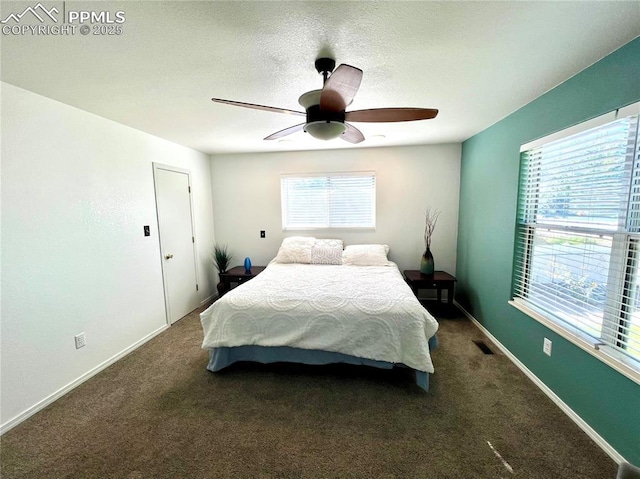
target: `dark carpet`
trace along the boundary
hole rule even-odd
[[[417,388],[410,371],[399,369],[388,371],[359,366],[337,365],[325,366],[237,364],[216,375],[206,370],[207,353],[200,348],[202,332],[197,311],[1,437],[1,478],[12,478],[552,478],[615,478],[617,465],[492,344],[470,321],[461,316],[443,318],[444,310],[432,310],[440,322],[439,348],[432,353],[436,372],[432,377],[428,394]],[[496,354],[485,354],[473,341],[481,340]]]

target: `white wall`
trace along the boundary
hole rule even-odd
[[[198,253],[201,259],[199,284],[201,301],[211,296],[215,290],[209,254],[213,233],[210,161],[208,156],[15,87],[2,82],[2,181],[1,362],[0,427],[5,431],[120,354],[166,327],[166,321],[153,181],[152,161],[191,170]],[[75,350],[74,335],[81,332],[86,334],[86,347]],[[143,225],[151,225],[151,237],[143,237]]]
[[[296,234],[303,234],[319,237],[339,237],[347,244],[368,243],[387,243],[390,247],[390,259],[396,262],[401,269],[418,269],[424,248],[423,238],[425,209],[429,207],[442,210],[433,238],[433,252],[437,269],[455,273],[461,144],[444,145],[258,154],[216,155],[212,157],[213,202],[217,241],[227,245],[234,256],[233,264],[241,265],[245,256],[250,256],[254,265],[264,265],[275,257],[282,238]],[[333,231],[283,232],[281,218],[280,174],[287,173],[360,171],[376,171],[377,191],[377,227],[375,231],[361,232]],[[260,239],[259,230],[266,230],[266,239]]]

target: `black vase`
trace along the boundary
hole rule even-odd
[[[220,278],[220,280],[218,284],[217,283],[217,288],[219,297],[221,297],[226,291],[226,287],[223,281],[222,282],[222,278]]]
[[[428,247],[423,254],[421,259],[420,270],[421,273],[427,275],[433,275],[435,266],[434,263],[434,259],[432,253]]]

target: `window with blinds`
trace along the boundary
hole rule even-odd
[[[281,175],[282,222],[284,230],[293,230],[335,228],[375,228],[376,212],[375,208],[376,184],[374,172],[318,174],[302,175]]]
[[[556,134],[553,139],[537,141],[535,145],[526,145],[522,148],[514,278],[514,302],[520,302],[576,337],[640,372],[640,149],[638,143],[638,114],[612,120],[611,116],[595,123],[603,124],[564,136]]]

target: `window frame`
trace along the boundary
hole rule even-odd
[[[516,221],[516,226],[514,242],[514,268],[512,278],[512,298],[508,303],[533,319],[541,323],[556,333],[595,357],[638,384],[640,384],[640,361],[623,354],[601,340],[596,339],[576,327],[569,327],[564,321],[560,320],[523,298],[516,296],[519,289],[518,281],[531,274],[530,265],[532,261],[530,257],[531,247],[526,241],[533,242],[533,235],[528,233],[521,237],[520,230],[523,226]],[[581,123],[532,141],[521,146],[520,153],[557,141],[629,116],[640,115],[640,101]],[[620,246],[624,244],[627,255],[626,247],[636,242],[636,253],[640,243],[637,232],[633,233],[629,231],[621,234],[625,239],[612,239],[612,248],[610,257],[615,259],[615,255],[620,254]],[[527,265],[521,274],[518,273],[518,265],[516,259],[519,255],[525,255],[522,261]],[[626,319],[622,317],[616,319],[617,323],[622,324]],[[518,204],[520,203],[521,191],[517,191]],[[611,320],[603,317],[603,329],[606,322]],[[640,150],[640,146],[636,145],[635,156]],[[640,158],[634,157],[634,163],[638,162]],[[601,335],[602,339],[607,333],[603,331]],[[519,174],[523,174],[521,165]],[[617,286],[610,285],[611,290]]]
[[[322,172],[300,173],[284,173],[280,175],[282,231],[311,231],[315,230],[324,231],[375,231],[377,220],[377,212],[376,208],[377,198],[377,179],[375,171],[346,171],[342,172]],[[298,179],[319,178],[329,180],[332,178],[345,178],[350,177],[371,178],[372,182],[372,191],[367,199],[370,200],[371,215],[370,219],[372,223],[363,226],[359,225],[354,226],[346,225],[332,225],[331,218],[331,211],[330,204],[326,212],[326,223],[322,225],[314,225],[304,226],[287,224],[288,217],[287,213],[287,209],[289,205],[285,185],[286,179]],[[330,190],[329,185],[326,191],[329,196]]]

